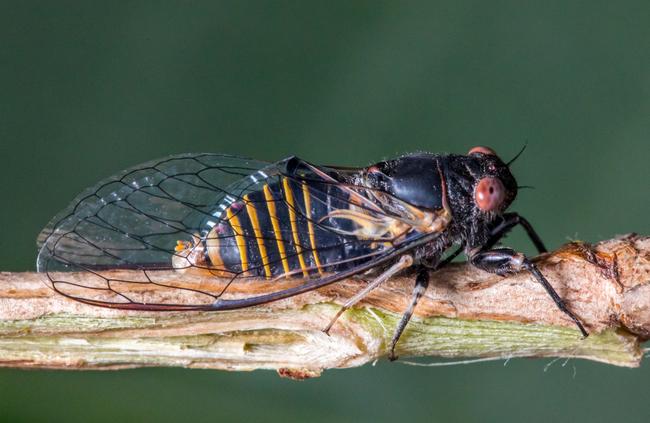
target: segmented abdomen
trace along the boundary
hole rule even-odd
[[[264,185],[262,189],[245,195],[242,200],[221,206],[217,213],[220,218],[219,223],[208,222],[207,235],[202,238],[206,262],[211,269],[222,270],[230,274],[243,272],[252,276],[273,277],[281,275],[305,276],[342,269],[362,262],[371,249],[360,246],[358,240],[354,243],[346,242],[346,238],[325,227],[349,232],[351,222],[338,219],[330,219],[326,217],[331,211],[350,208],[347,196],[332,186],[321,182],[299,181],[282,177],[279,182]]]

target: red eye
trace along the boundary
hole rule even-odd
[[[476,146],[469,150],[468,155],[479,153],[487,155],[492,155],[496,156],[496,155],[495,151],[488,147],[482,146]]]
[[[475,189],[474,196],[475,203],[480,210],[487,212],[496,210],[501,206],[505,198],[505,189],[502,182],[498,178],[492,177],[485,177],[480,180]]]

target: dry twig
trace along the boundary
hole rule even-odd
[[[318,375],[324,369],[358,366],[384,356],[394,327],[410,296],[413,280],[407,276],[395,278],[373,292],[356,308],[345,313],[328,336],[322,330],[344,300],[363,287],[363,281],[348,280],[314,292],[255,308],[228,312],[179,312],[151,313],[104,309],[74,302],[56,294],[43,284],[42,275],[34,273],[0,273],[0,365],[6,367],[76,369],[115,369],[144,366],[175,366],[232,370],[275,369],[282,375],[299,378]],[[396,351],[402,356],[481,357],[579,357],[621,366],[638,367],[643,355],[640,344],[650,337],[650,238],[631,235],[590,246],[582,243],[571,243],[538,259],[538,265],[559,293],[586,324],[591,334],[586,340],[528,273],[521,273],[505,278],[488,274],[465,265],[454,265],[432,275],[431,283]],[[250,292],[260,293],[273,288],[269,283],[250,282]],[[177,273],[168,272],[170,280],[179,277]]]

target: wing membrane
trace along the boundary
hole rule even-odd
[[[87,303],[111,307],[156,310],[187,309],[219,309],[258,304],[264,298],[281,298],[319,287],[386,261],[397,251],[395,246],[369,247],[377,240],[358,237],[358,223],[340,218],[316,219],[312,214],[319,206],[346,210],[351,207],[374,218],[395,218],[393,211],[383,210],[366,190],[337,179],[336,171],[316,167],[294,158],[273,164],[244,158],[214,154],[186,154],[151,162],[129,169],[103,181],[83,193],[49,223],[38,237],[39,254],[37,264],[38,271],[45,273],[51,286],[62,294]],[[209,238],[210,228],[226,223],[232,226],[235,216],[244,217],[247,196],[263,202],[259,195],[265,185],[279,186],[288,183],[295,198],[287,197],[287,192],[280,189],[273,200],[277,207],[284,207],[301,230],[302,238],[286,224],[277,232],[268,225],[258,232],[225,235],[238,242],[262,238],[267,246],[281,239],[296,246],[285,260],[306,266],[312,280],[276,280],[259,283],[260,295],[250,292],[250,277],[261,274],[265,266],[279,265],[279,257],[264,257],[252,250],[251,261],[255,263],[247,271],[223,267],[202,266],[198,260],[188,258],[190,254],[200,255],[201,239]],[[347,251],[347,258],[325,264],[318,262],[317,257],[342,250]],[[194,245],[183,254],[175,248],[179,241]],[[343,267],[345,271],[339,277],[335,272]],[[316,236],[320,239],[318,246],[313,243]]]

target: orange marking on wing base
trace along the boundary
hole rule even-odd
[[[191,246],[190,243],[186,241],[178,240],[176,245],[174,249],[176,252],[180,252],[188,249],[192,247]]]

